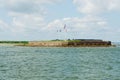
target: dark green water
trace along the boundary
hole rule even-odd
[[[100,48],[50,48],[24,47],[3,46],[0,46],[0,80],[120,80],[120,47]]]

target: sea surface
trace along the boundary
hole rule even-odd
[[[28,47],[10,46],[0,46],[0,80],[120,80],[120,48],[119,46],[115,47],[84,47],[86,48],[79,47],[63,48],[57,47],[59,48],[51,47]]]

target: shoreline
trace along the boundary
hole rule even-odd
[[[42,41],[2,41],[0,44],[0,46],[16,46],[31,47],[116,47],[116,45],[112,44],[111,41],[105,41],[98,39],[76,39],[72,40],[56,40]]]
[[[21,45],[25,45],[22,43],[0,43],[0,46],[14,46]]]
[[[116,47],[116,45],[106,46],[36,46],[23,44],[13,44],[3,43],[1,44],[0,42],[0,46],[15,46],[28,47],[64,47],[62,48],[69,47]]]

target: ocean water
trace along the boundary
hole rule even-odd
[[[4,46],[0,46],[0,80],[120,80],[120,47],[96,47],[89,48],[91,47],[81,48],[61,48],[39,47],[26,47]]]

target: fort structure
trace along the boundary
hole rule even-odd
[[[112,46],[111,41],[104,41],[100,39],[75,39],[69,40],[71,39],[66,40],[62,40],[56,39],[56,40],[42,41],[29,41],[27,45],[23,45],[26,46],[31,46],[35,47],[33,46],[38,47],[107,47]],[[57,30],[57,32],[61,33],[61,31],[67,33],[67,28],[66,23],[63,28],[64,29]],[[66,35],[65,36],[66,38]]]
[[[44,41],[29,41],[27,45],[26,46],[40,47],[107,47],[112,46],[111,41],[105,41],[97,39],[76,39],[72,40],[58,40]]]

